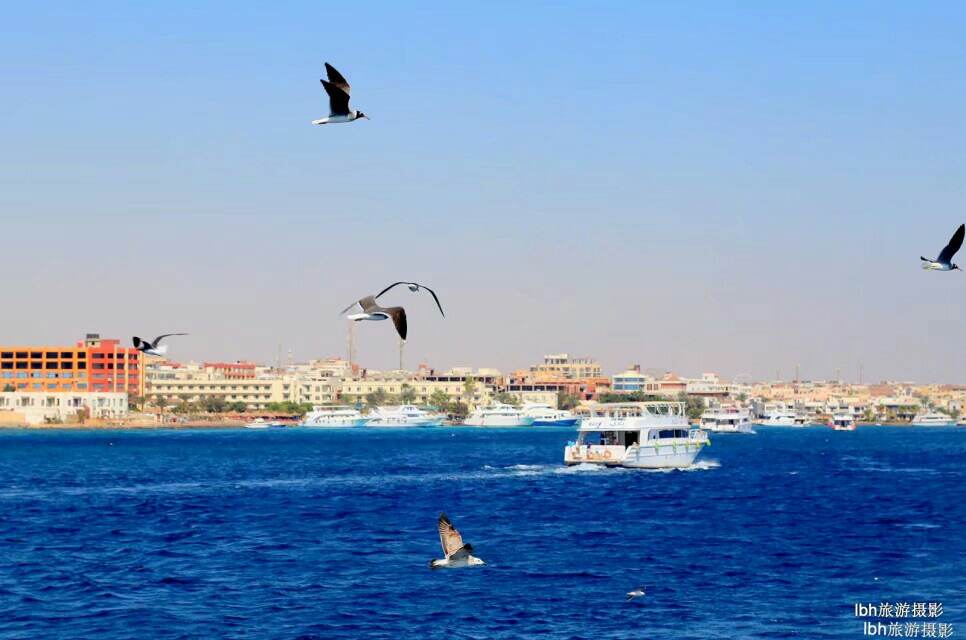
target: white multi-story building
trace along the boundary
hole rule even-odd
[[[124,392],[61,392],[0,392],[0,423],[13,424],[42,424],[49,421],[70,422],[81,422],[83,418],[112,419],[122,419],[129,416],[128,394]]]

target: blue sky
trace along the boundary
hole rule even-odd
[[[804,377],[856,376],[963,382],[965,274],[923,273],[917,257],[935,255],[966,216],[966,62],[966,6],[960,3],[818,2],[437,3],[403,7],[393,3],[171,3],[149,6],[102,2],[10,6],[1,25],[0,211],[5,211],[3,343],[65,343],[90,330],[119,337],[189,330],[172,348],[173,358],[272,361],[279,341],[299,359],[345,354],[344,306],[401,278],[424,282],[438,291],[448,318],[439,318],[430,298],[399,291],[385,301],[406,306],[410,318],[407,364],[524,367],[556,351],[595,356],[612,372],[632,363],[679,372],[790,378],[797,362]],[[311,126],[326,110],[322,61],[334,64],[353,84],[353,104],[373,120],[338,126]],[[358,326],[359,360],[375,369],[397,363],[396,341],[389,323]]]

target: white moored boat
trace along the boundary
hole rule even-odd
[[[951,417],[945,413],[932,411],[933,412],[922,413],[915,416],[910,423],[911,426],[956,426],[957,422]]]
[[[608,406],[611,415],[600,416],[593,414],[582,420],[576,441],[568,443],[563,460],[569,465],[588,463],[631,468],[685,468],[690,466],[702,448],[710,445],[706,431],[690,427],[683,402],[644,402]]]
[[[469,426],[496,427],[508,427],[531,426],[535,418],[527,416],[520,410],[504,403],[496,403],[486,408],[477,408],[464,420],[464,425]]]
[[[721,408],[719,409],[709,409],[702,414],[700,420],[700,427],[714,432],[727,433],[746,433],[751,434],[755,433],[753,429],[748,411],[742,411],[735,408]]]
[[[534,418],[533,426],[564,426],[568,427],[577,425],[581,419],[568,410],[560,410],[552,408],[551,405],[542,403],[526,403],[522,410],[525,415]]]
[[[344,406],[337,405],[335,406],[317,406],[305,416],[299,426],[314,428],[333,428],[360,427],[366,425],[367,419],[358,410]]]
[[[837,413],[832,416],[830,424],[834,430],[841,431],[848,431],[855,430],[856,426],[854,418],[851,414],[845,413]]]
[[[783,426],[792,427],[805,425],[796,422],[796,414],[794,411],[782,410],[776,410],[764,412],[757,423],[759,426]]]
[[[439,426],[443,424],[444,417],[423,410],[413,405],[404,405],[395,407],[376,407],[367,416],[368,420],[365,426],[370,427],[426,427]]]

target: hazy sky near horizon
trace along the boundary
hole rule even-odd
[[[423,281],[439,293],[447,318],[440,318],[430,296],[401,289],[379,300],[407,307],[410,326],[406,365],[524,368],[558,352],[597,357],[609,373],[633,363],[680,372],[791,378],[798,363],[805,378],[857,377],[861,365],[867,380],[966,381],[966,273],[924,273],[918,256],[935,257],[966,216],[966,4],[955,2],[549,2],[397,3],[369,1],[344,4],[311,2],[19,3],[6,7],[0,27],[0,209],[3,213],[0,345],[66,344],[90,332],[124,339],[185,330],[192,335],[170,340],[173,359],[274,361],[279,342],[299,360],[347,353],[344,306],[397,280]],[[327,114],[323,61],[331,62],[353,84],[352,104],[373,120],[321,128],[309,122]],[[358,325],[358,360],[371,368],[393,368],[398,361],[395,334],[389,322]]]

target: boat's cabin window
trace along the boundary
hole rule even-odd
[[[664,429],[666,430],[661,430],[655,435],[652,431],[652,439],[658,438],[662,439],[667,438],[682,438],[687,437],[687,432],[682,429]]]

